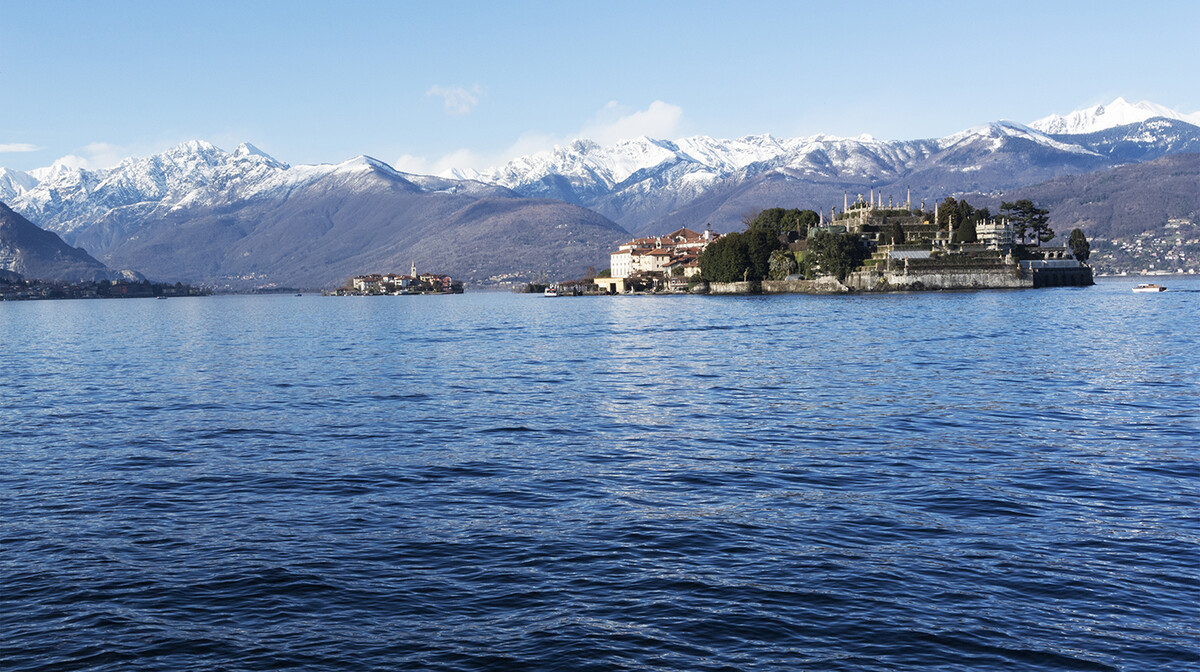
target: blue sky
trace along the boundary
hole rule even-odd
[[[906,139],[942,136],[998,118],[1024,122],[1114,99],[1148,100],[1186,112],[1200,111],[1200,2],[753,2],[278,2],[0,2],[0,166],[28,170],[61,159],[93,168],[109,165],[126,156],[150,154],[189,139],[205,139],[228,150],[246,140],[288,163],[338,162],[364,153],[412,171],[487,166],[584,135],[606,141],[642,134],[671,139],[699,134],[728,138],[763,133],[784,137],[818,134]]]

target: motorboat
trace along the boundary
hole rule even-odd
[[[558,297],[559,295],[557,289],[551,286],[547,286],[542,294],[546,297]]]
[[[1167,287],[1151,283],[1142,283],[1135,286],[1132,290],[1133,292],[1142,293],[1154,293],[1166,291]]]

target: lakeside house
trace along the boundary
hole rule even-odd
[[[702,234],[686,228],[681,228],[666,235],[636,238],[619,246],[616,252],[610,254],[610,277],[597,277],[593,281],[601,291],[608,293],[624,293],[635,283],[658,286],[679,285],[686,287],[688,279],[700,274],[699,257],[707,245],[720,238],[721,234],[706,230]]]

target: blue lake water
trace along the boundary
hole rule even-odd
[[[1164,295],[1132,294],[1134,279],[1104,280],[1095,288],[857,296],[547,298],[504,294],[387,298],[253,297],[0,303],[0,669],[8,670],[1052,670],[1179,670],[1200,668],[1200,280],[1168,277]]]

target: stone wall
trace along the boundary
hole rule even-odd
[[[787,280],[775,281],[767,280],[762,282],[761,291],[766,294],[785,293],[808,293],[812,294],[829,293],[845,293],[852,290],[832,277],[822,277],[814,280]]]
[[[722,294],[755,294],[760,292],[760,283],[751,281],[719,283],[716,282],[708,283],[708,293],[713,295]]]
[[[789,293],[830,294],[854,292],[925,291],[948,290],[998,289],[1020,289],[1067,284],[1086,284],[1091,278],[1090,268],[1080,269],[1081,273],[1071,277],[1044,277],[1035,285],[1035,273],[1021,272],[1015,265],[996,266],[931,268],[933,269],[881,271],[870,270],[851,273],[843,283],[832,277],[823,277],[813,280],[793,280],[750,282],[708,283],[708,294],[768,294]],[[1086,280],[1081,274],[1086,270]]]
[[[885,291],[957,290],[968,289],[1013,289],[1034,287],[1033,279],[1027,274],[1019,275],[1015,266],[982,269],[959,268],[934,269],[905,272],[884,272],[862,271],[851,274],[844,283],[853,290],[878,292]]]

